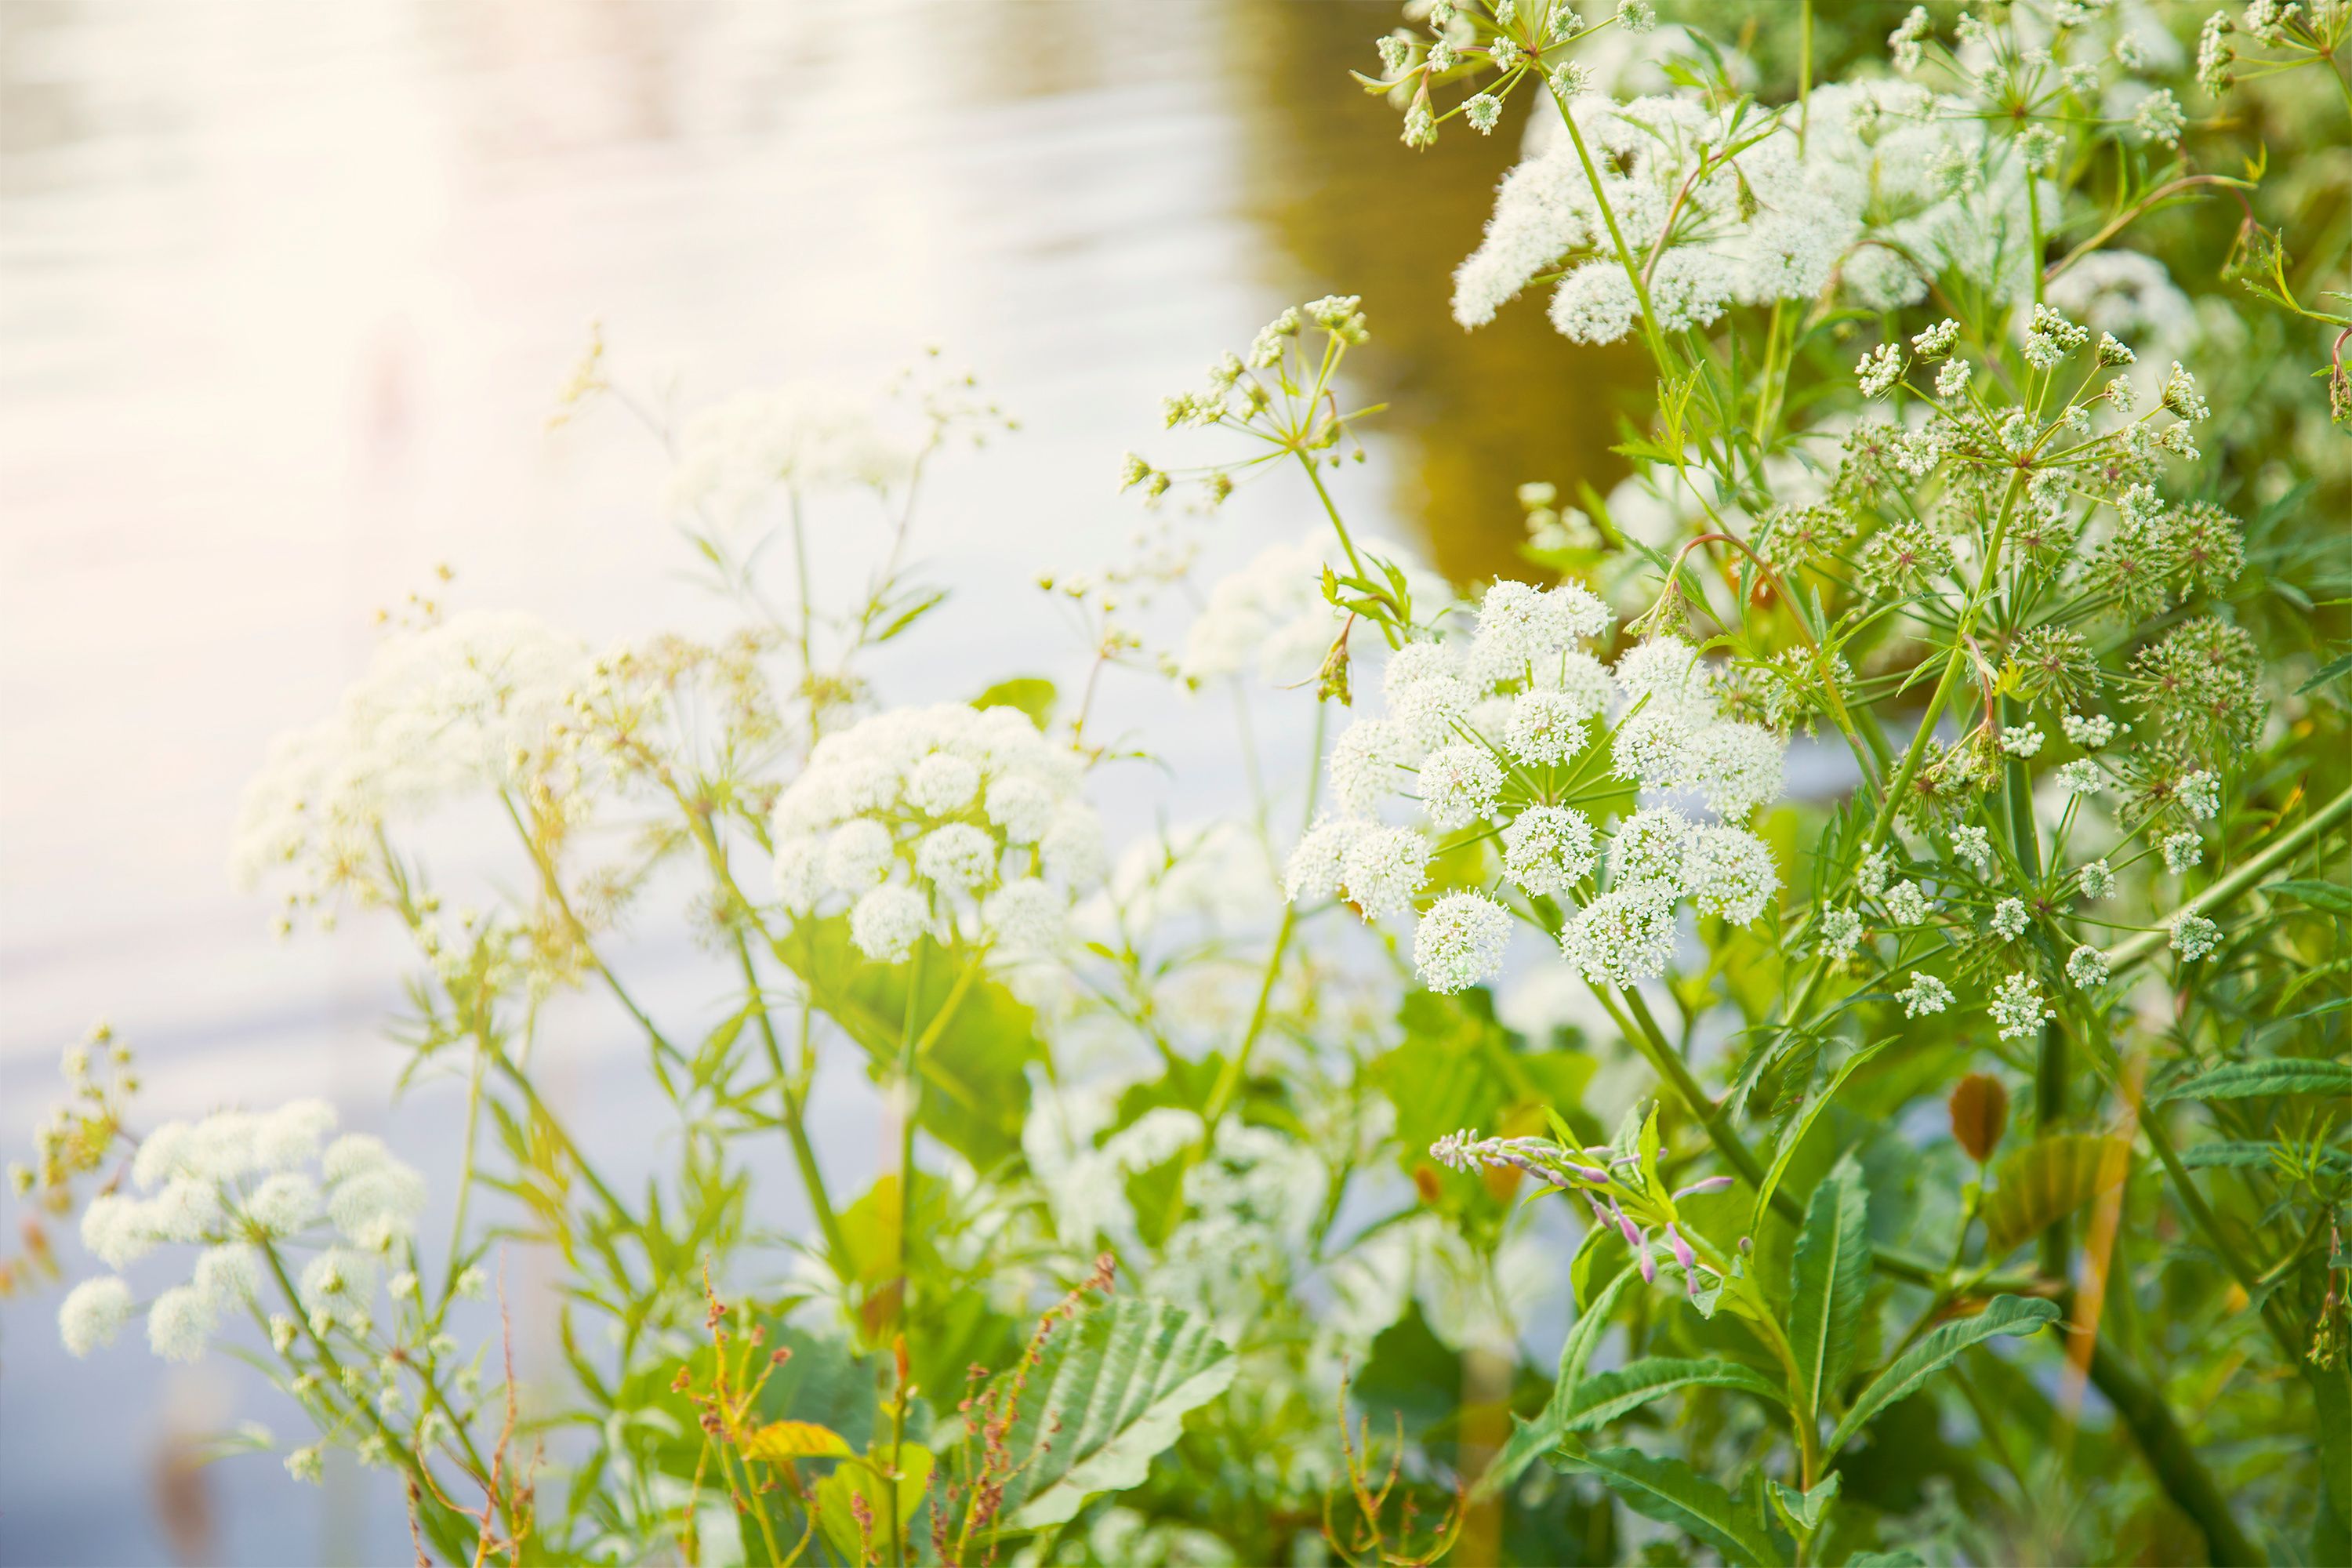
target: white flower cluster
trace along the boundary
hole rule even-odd
[[[256,1302],[264,1279],[260,1248],[300,1240],[324,1218],[337,1238],[309,1258],[297,1289],[314,1331],[323,1334],[338,1325],[364,1336],[383,1258],[412,1236],[427,1197],[424,1178],[373,1136],[352,1133],[320,1148],[337,1121],[331,1105],[305,1099],[265,1113],[223,1110],[196,1122],[166,1121],[142,1140],[130,1173],[140,1195],[101,1194],[85,1210],[79,1234],[85,1246],[115,1270],[125,1269],[162,1244],[200,1246],[190,1281],[163,1290],[146,1310],[151,1345],[158,1355],[175,1362],[197,1360],[222,1315]],[[110,1342],[136,1310],[129,1283],[117,1274],[84,1282],[66,1298],[59,1313],[60,1338],[78,1357]]]
[[[297,866],[310,877],[313,896],[331,889],[352,863],[373,858],[377,828],[398,815],[422,812],[468,787],[511,783],[528,760],[547,754],[551,731],[593,669],[585,647],[524,612],[464,612],[382,644],[366,672],[325,721],[278,736],[264,767],[247,787],[232,853],[232,867],[242,885],[252,886],[278,866]]]
[[[1188,680],[1200,681],[1253,671],[1268,685],[1291,686],[1312,680],[1345,622],[1345,616],[1324,598],[1320,581],[1326,565],[1343,574],[1352,569],[1336,535],[1327,534],[1266,548],[1244,567],[1218,580],[1191,627],[1176,668]],[[1415,598],[1439,602],[1446,595],[1443,582],[1420,570],[1406,551],[1385,541],[1359,541],[1359,546],[1402,566]]]
[[[1646,266],[1652,303],[1664,331],[1711,324],[1730,305],[1814,299],[1834,282],[1866,310],[1889,310],[1923,300],[1931,279],[1954,270],[2000,298],[2014,297],[2030,279],[2032,242],[2023,163],[1988,138],[1976,105],[1905,82],[1882,79],[1818,88],[1801,114],[1790,108],[1767,128],[1755,121],[1752,103],[1720,111],[1683,94],[1615,101],[1580,97],[1570,106],[1612,214],[1638,266]],[[1465,326],[1483,325],[1533,279],[1571,262],[1549,311],[1556,328],[1576,342],[1607,342],[1626,335],[1639,317],[1639,300],[1617,255],[1576,142],[1553,121],[1535,121],[1530,155],[1504,179],[1482,246],[1456,269],[1454,314]]]
[[[848,901],[851,940],[867,957],[891,964],[906,960],[919,937],[984,939],[1007,956],[1052,952],[1065,941],[1072,893],[1099,879],[1105,862],[1100,822],[1081,794],[1083,765],[1074,751],[1053,744],[1018,710],[940,704],[886,711],[818,742],[803,773],[778,799],[772,819],[773,865],[778,897],[789,912],[805,917],[835,895]]]
[[[1612,616],[1601,602],[1575,584],[1545,590],[1505,580],[1488,589],[1466,650],[1448,642],[1412,642],[1395,652],[1384,675],[1385,712],[1358,721],[1334,742],[1328,774],[1341,814],[1313,826],[1289,858],[1284,882],[1290,900],[1340,896],[1370,921],[1412,910],[1425,882],[1435,833],[1499,828],[1503,878],[1526,897],[1571,904],[1604,868],[1606,887],[1573,911],[1559,937],[1564,955],[1594,984],[1622,985],[1662,973],[1674,950],[1676,911],[1685,899],[1700,912],[1743,925],[1763,913],[1780,884],[1769,849],[1741,824],[1783,791],[1784,742],[1761,726],[1721,719],[1714,673],[1690,645],[1667,637],[1635,645],[1607,668],[1579,645],[1606,633]],[[1458,891],[1439,898],[1422,917],[1414,951],[1423,982],[1436,991],[1460,990],[1499,972],[1512,921],[1506,904],[1484,892]],[[1635,811],[1618,823],[1604,853],[1596,824],[1568,799],[1608,771],[1644,786],[1691,791],[1723,820],[1706,825],[1664,804]],[[1397,794],[1416,797],[1427,826],[1387,825],[1375,815]],[[1621,715],[1606,752],[1593,753],[1612,710]]]
[[[908,480],[919,454],[915,443],[887,431],[868,406],[832,387],[797,383],[771,390],[748,391],[695,414],[680,431],[666,499],[672,518],[723,533],[743,531],[786,493],[861,486],[885,490]]]

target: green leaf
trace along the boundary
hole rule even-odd
[[[1567,1451],[1563,1462],[1595,1475],[1639,1514],[1686,1531],[1721,1552],[1728,1562],[1763,1568],[1777,1568],[1782,1560],[1776,1543],[1757,1521],[1744,1516],[1728,1491],[1675,1458],[1651,1456],[1628,1447],[1588,1451],[1579,1447]]]
[[[1891,1552],[1859,1552],[1846,1559],[1846,1568],[1925,1568],[1924,1560],[1915,1552],[1906,1549]]]
[[[2227,1064],[2168,1087],[2151,1099],[2159,1102],[2179,1099],[2227,1100],[2284,1095],[2339,1096],[2352,1094],[2352,1064],[2315,1059],[2289,1058]]]
[[[908,963],[890,966],[867,960],[851,944],[845,916],[802,921],[774,947],[777,955],[807,985],[817,1007],[864,1048],[877,1070],[894,1066],[908,1024],[910,985],[921,979],[912,1009],[916,1036],[937,1030],[918,1065],[926,1086],[919,1118],[921,1127],[983,1171],[1017,1153],[1030,1100],[1026,1066],[1040,1054],[1033,1012],[1003,987],[982,975],[958,986],[968,956],[922,938]]]
[[[2352,1155],[2339,1150],[2242,1141],[2224,1141],[2200,1144],[2180,1152],[2181,1163],[2188,1169],[2222,1168],[2261,1170],[2283,1176],[2291,1164],[2309,1156],[2324,1175],[2341,1179],[2352,1176]]]
[[[1999,1260],[2058,1221],[2072,1215],[2126,1177],[2129,1168],[2128,1152],[2118,1140],[2103,1135],[2076,1133],[2046,1137],[2003,1158],[1994,1168],[1996,1186],[1984,1196],[1981,1209],[1987,1230],[1986,1257],[1989,1262]]]
[[[1532,1424],[1514,1417],[1514,1432],[1477,1485],[1477,1495],[1486,1496],[1516,1479],[1534,1458],[1555,1447],[1567,1430],[1568,1414],[1588,1363],[1609,1322],[1618,1299],[1638,1273],[1638,1263],[1626,1263],[1606,1286],[1601,1287],[1576,1319],[1562,1344],[1556,1384],[1545,1408]]]
[[[2307,879],[2291,879],[2265,885],[2261,890],[2266,894],[2294,898],[2312,907],[2330,913],[2352,915],[2352,889],[2336,883]]]
[[[1770,1494],[1777,1508],[1790,1523],[1809,1536],[1819,1530],[1831,1502],[1838,1493],[1842,1478],[1835,1472],[1808,1491],[1801,1491],[1777,1480],[1770,1482]]]
[[[2352,1546],[2352,1369],[2339,1357],[2335,1364],[2325,1368],[2306,1363],[2304,1370],[2314,1394],[2323,1490],[2313,1529],[2313,1562],[2345,1562],[2347,1548]]]
[[[1184,1415],[1224,1391],[1237,1367],[1232,1350],[1213,1335],[1205,1320],[1164,1303],[1121,1299],[1094,1309],[1050,1335],[1023,1389],[1006,1443],[1019,1469],[1007,1484],[1002,1516],[1012,1529],[1034,1529],[1067,1521],[1090,1495],[1131,1488],[1144,1479],[1153,1458],[1176,1440]]]
[[[981,710],[1001,707],[1013,708],[1027,715],[1041,731],[1047,727],[1059,694],[1054,681],[1041,677],[1016,677],[992,685],[971,700],[971,707]]]
[[[1787,1392],[1752,1369],[1730,1361],[1646,1357],[1620,1369],[1582,1379],[1573,1394],[1563,1426],[1569,1431],[1591,1430],[1656,1398],[1687,1386],[1715,1386],[1756,1394],[1785,1407]]]
[[[846,1563],[871,1561],[866,1529],[858,1523],[853,1500],[863,1498],[871,1531],[871,1547],[887,1557],[894,1490],[892,1480],[878,1459],[887,1457],[887,1450],[874,1458],[851,1458],[841,1463],[814,1486],[818,1523],[829,1542]],[[921,1502],[934,1467],[934,1456],[929,1449],[911,1443],[901,1446],[898,1456],[899,1476],[894,1489],[899,1539],[906,1540]]]
[[[1831,1437],[1823,1455],[1833,1454],[1884,1407],[1908,1395],[1968,1348],[1996,1337],[2030,1334],[2061,1318],[2060,1307],[2051,1300],[2001,1295],[1991,1300],[1981,1313],[1940,1324],[1885,1369],[1859,1395]]]
[[[2352,651],[2339,656],[2324,666],[2311,678],[2297,689],[2297,695],[2306,694],[2352,670]]]
[[[1808,1102],[1781,1140],[1756,1199],[1748,1228],[1751,1233],[1760,1228],[1771,1197],[1790,1162],[1815,1120],[1836,1098],[1851,1076],[1898,1037],[1891,1037],[1873,1043],[1853,1053],[1843,1062],[1825,1087]]]
[[[1798,1415],[1815,1423],[1850,1366],[1870,1268],[1865,1193],[1860,1168],[1849,1153],[1814,1189],[1791,1264],[1791,1301],[1789,1334],[1796,1364]]]

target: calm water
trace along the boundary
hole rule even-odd
[[[1362,390],[1395,405],[1347,501],[1372,531],[1413,535],[1458,578],[1508,564],[1521,479],[1608,482],[1611,358],[1573,359],[1530,310],[1473,339],[1444,316],[1447,271],[1474,241],[1513,137],[1407,156],[1390,112],[1347,80],[1394,7],[1265,0],[720,5],[670,0],[0,1],[0,1134],[16,1153],[52,1090],[57,1050],[103,1013],[142,1051],[151,1117],[319,1091],[371,1118],[398,1062],[378,1033],[401,957],[379,931],[277,943],[266,903],[235,894],[222,867],[238,792],[273,731],[318,712],[366,660],[373,614],[453,563],[456,603],[528,606],[596,638],[708,620],[658,517],[658,454],[617,416],[546,432],[551,394],[599,320],[621,376],[690,405],[763,377],[876,382],[929,342],[975,370],[1027,428],[1002,449],[952,469],[935,496],[927,546],[960,593],[927,646],[885,672],[898,696],[963,695],[984,675],[1069,666],[1074,645],[1035,610],[1029,580],[1115,556],[1135,516],[1109,482],[1123,447],[1163,448],[1155,405],[1286,300],[1336,290],[1363,293],[1377,335]],[[290,1490],[272,1458],[241,1458],[191,1475],[173,1436],[250,1413],[293,1433],[290,1414],[225,1366],[169,1373],[136,1345],[66,1363],[42,1300],[0,1313],[0,1561],[379,1561],[400,1552],[400,1521],[340,1477],[322,1493]],[[1233,793],[1216,716],[1138,691],[1173,770],[1120,824],[1211,808]],[[564,1092],[592,1137],[627,1116],[607,1020],[586,1007],[558,1016]],[[1266,485],[1200,530],[1211,570],[1307,525],[1296,494]],[[707,999],[681,939],[647,931],[629,957],[652,994],[686,1008]],[[830,1108],[827,1161],[870,1170],[871,1108],[847,1092]],[[850,575],[867,541],[845,521],[819,543],[818,574]],[[444,1104],[429,1090],[391,1123],[422,1149]]]

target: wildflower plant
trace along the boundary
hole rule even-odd
[[[1646,387],[1624,416],[1618,489],[1522,484],[1527,570],[1457,585],[1353,522],[1346,468],[1378,427],[1349,385],[1380,342],[1367,300],[1336,294],[1286,310],[1162,410],[1171,458],[1124,458],[1148,520],[1132,559],[1055,573],[1039,590],[1075,629],[1073,668],[894,706],[871,675],[881,645],[935,635],[916,506],[946,452],[1010,424],[964,380],[927,371],[877,405],[796,388],[742,395],[677,423],[632,395],[592,351],[561,414],[648,424],[674,462],[664,510],[735,630],[593,648],[540,621],[414,598],[344,701],[277,746],[249,793],[235,863],[281,895],[287,929],[384,918],[412,939],[405,1073],[463,1089],[459,1165],[429,1177],[315,1101],[146,1125],[127,1047],[104,1034],[67,1055],[68,1095],[13,1180],[93,1258],[58,1308],[74,1354],[138,1331],[166,1360],[225,1342],[261,1362],[312,1428],[284,1461],[303,1480],[338,1447],[397,1474],[421,1553],[469,1561],[1022,1562],[1810,1562],[2341,1560],[2352,1550],[2347,1314],[2347,586],[2330,424],[2343,374],[2335,275],[2294,263],[2278,234],[2306,223],[2221,111],[2326,113],[2344,6],[2259,5],[2207,17],[2083,0],[1914,9],[1876,37],[1803,4],[1728,40],[1638,0],[1588,16],[1557,0],[1417,0],[1373,49],[1408,156],[1446,135],[1522,138],[1453,283],[1462,328],[1638,345]],[[1118,710],[1135,683],[1235,694],[1244,807],[1108,842],[1101,807],[1150,753]],[[548,1089],[551,1000],[577,994],[631,1033],[642,1140],[600,1146]],[[1288,486],[1316,531],[1196,584],[1192,543],[1242,482]],[[890,1133],[854,1194],[811,1127],[819,1087],[869,1086]],[[876,523],[861,590],[829,600],[807,573],[807,529],[837,508]],[[645,992],[634,928],[682,906],[704,1001]],[[488,879],[438,868],[438,828],[469,813],[504,856]],[[1624,45],[1675,26],[1659,91],[1618,95]],[[67,1273],[40,1223],[0,1283],[31,1289]],[[1250,725],[1270,705],[1306,747],[1293,773]],[[509,1286],[526,1250],[554,1261],[554,1300]],[[517,1382],[516,1333],[561,1351],[551,1375]],[[2247,342],[2271,342],[2298,374],[2246,375]]]

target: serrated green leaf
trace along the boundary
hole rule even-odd
[[[2289,1058],[2228,1064],[2199,1074],[2168,1087],[2152,1099],[2158,1102],[2180,1099],[2218,1100],[2290,1095],[2352,1095],[2352,1064],[2315,1059]]]
[[[1983,1198],[1981,1212],[1987,1227],[1987,1261],[1997,1261],[2060,1220],[2069,1216],[2125,1178],[2129,1169],[2128,1151],[2118,1140],[2103,1135],[2077,1133],[2043,1138],[2004,1157],[1994,1168],[1995,1185]]]
[[[2337,1177],[2352,1177],[2352,1155],[2338,1150],[2321,1148],[2315,1151],[2293,1151],[2277,1144],[2247,1141],[2225,1141],[2200,1144],[2180,1152],[2181,1163],[2188,1169],[2223,1168],[2280,1172],[2284,1161],[2303,1152],[2315,1153],[2316,1163],[2324,1174]]]
[[[1011,1528],[1028,1530],[1060,1523],[1073,1518],[1089,1495],[1129,1488],[1145,1479],[1151,1460],[1176,1440],[1184,1415],[1223,1392],[1237,1367],[1232,1350],[1214,1336],[1205,1320],[1165,1303],[1122,1299],[1097,1308],[1050,1335],[1024,1387],[1006,1444],[1021,1468],[1007,1486],[1003,1515]]]
[[[1865,1193],[1860,1169],[1849,1153],[1814,1189],[1791,1263],[1791,1300],[1789,1334],[1796,1365],[1798,1414],[1804,1419],[1816,1422],[1850,1366],[1870,1268]]]
[[[2306,694],[2352,670],[2352,652],[2347,652],[2329,661],[2297,689],[2297,695]]]
[[[1813,1122],[1837,1097],[1852,1076],[1897,1037],[1890,1037],[1864,1047],[1843,1061],[1825,1087],[1809,1101],[1782,1137],[1755,1201],[1748,1229],[1752,1233],[1760,1227],[1774,1191]]]
[[[1628,1447],[1588,1451],[1578,1447],[1563,1454],[1563,1463],[1596,1476],[1639,1514],[1684,1531],[1716,1549],[1729,1562],[1762,1568],[1779,1568],[1782,1559],[1777,1544],[1759,1524],[1745,1516],[1729,1492],[1676,1458],[1648,1455]]]
[[[1581,1379],[1570,1401],[1563,1425],[1566,1431],[1585,1431],[1600,1426],[1671,1392],[1692,1386],[1723,1387],[1755,1394],[1785,1406],[1787,1392],[1755,1371],[1730,1361],[1671,1358],[1644,1358],[1619,1369]]]
[[[2031,1334],[2062,1316],[2058,1306],[2050,1300],[2003,1295],[1995,1298],[1980,1314],[1940,1324],[1885,1369],[1859,1395],[1832,1436],[1823,1454],[1833,1454],[1883,1408],[1914,1392],[1928,1379],[1969,1348],[1996,1337]]]

